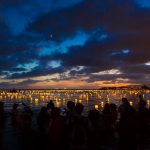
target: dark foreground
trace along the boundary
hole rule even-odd
[[[45,150],[49,149],[51,150],[55,149],[68,150],[134,150],[150,150],[150,110],[146,106],[146,101],[139,99],[139,105],[138,110],[135,110],[129,103],[126,98],[122,98],[122,104],[118,107],[114,104],[105,104],[104,108],[101,113],[96,109],[88,112],[88,116],[83,116],[82,114],[84,107],[82,104],[78,103],[75,106],[74,102],[70,101],[67,104],[67,108],[62,114],[59,108],[55,107],[52,101],[48,103],[47,107],[42,107],[40,112],[38,114],[34,113],[29,107],[24,104],[24,109],[20,114],[18,111],[18,105],[14,104],[11,112],[5,112],[4,107],[2,102],[0,102],[0,150],[31,150],[29,149]]]

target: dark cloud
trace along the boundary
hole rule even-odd
[[[121,83],[125,83],[127,78],[129,83],[145,83],[149,81],[150,73],[150,66],[144,64],[150,61],[150,55],[149,51],[150,45],[149,41],[150,37],[150,9],[143,7],[144,4],[139,3],[135,0],[116,0],[112,1],[108,0],[92,0],[75,1],[73,0],[65,3],[60,0],[55,1],[51,0],[50,3],[54,8],[50,11],[51,6],[46,4],[38,5],[43,3],[41,0],[35,1],[33,0],[29,2],[17,0],[12,2],[8,1],[1,1],[0,4],[4,4],[7,8],[14,8],[15,12],[21,12],[20,16],[16,16],[23,19],[20,22],[13,18],[9,20],[11,15],[10,12],[8,20],[5,20],[6,11],[4,6],[0,5],[2,15],[0,15],[0,28],[3,30],[0,33],[0,74],[5,76],[6,79],[23,79],[47,75],[52,75],[56,73],[60,74],[60,78],[53,80],[68,80],[80,78],[84,76],[89,77],[86,82],[103,81],[110,83],[116,82]],[[63,53],[63,46],[57,47],[57,46],[76,35],[80,31],[86,33],[87,41],[83,44],[68,46],[64,47],[68,50]],[[120,70],[120,74],[95,75],[92,73],[96,73],[112,69],[116,69]],[[28,68],[18,67],[19,65],[28,64],[37,61],[39,64],[31,69]],[[55,68],[47,65],[52,61],[60,61],[61,65]],[[48,54],[48,53],[43,56],[38,54],[45,48],[52,52]],[[73,69],[80,66],[82,66],[82,69]],[[51,47],[52,42],[54,42],[55,46]],[[27,83],[21,82],[20,86]],[[25,6],[31,6],[28,10]],[[126,79],[123,81],[118,78]],[[29,15],[25,15],[27,11]],[[17,30],[17,34],[13,33]],[[7,24],[10,21],[10,25]],[[4,83],[4,85],[9,83]]]
[[[31,88],[31,85],[42,81],[38,80],[27,79],[19,82],[14,81],[4,82],[2,82],[0,84],[0,89],[10,89],[14,88],[19,89],[24,89]]]
[[[53,68],[48,68],[40,67],[36,67],[38,68],[34,68],[32,71],[28,72],[18,73],[14,73],[6,78],[13,79],[18,79],[22,78],[35,77],[41,76],[50,75],[58,73],[61,73],[65,71],[63,67]]]

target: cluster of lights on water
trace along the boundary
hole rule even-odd
[[[128,98],[130,105],[134,106],[136,109],[139,99],[139,95],[143,95],[142,96],[147,102],[147,107],[150,107],[150,90],[132,90],[127,89],[123,90],[19,90],[15,92],[11,92],[7,90],[1,90],[0,93],[0,101],[3,101],[6,109],[10,109],[12,107],[13,103],[18,103],[21,107],[22,102],[26,103],[28,105],[32,108],[34,109],[38,109],[42,106],[46,106],[51,99],[54,103],[56,107],[60,107],[62,109],[66,107],[67,101],[71,100],[75,102],[76,103],[82,103],[84,106],[86,111],[93,109],[102,110],[106,102],[107,103],[115,103],[117,106],[121,104],[121,99],[124,97]]]

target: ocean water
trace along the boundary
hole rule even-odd
[[[10,92],[5,90],[1,90],[0,93],[0,101],[4,101],[4,106],[6,111],[10,111],[12,108],[13,103],[18,103],[19,105],[18,109],[21,111],[24,107],[22,104],[23,101],[26,105],[30,106],[33,111],[39,111],[42,106],[46,106],[49,101],[51,100],[54,102],[55,106],[60,108],[63,111],[66,107],[67,101],[71,100],[75,102],[76,103],[78,102],[83,104],[84,106],[84,111],[85,113],[92,109],[97,108],[95,109],[102,110],[106,102],[109,103],[115,103],[118,107],[121,103],[122,96],[123,97],[129,98],[128,99],[130,103],[133,107],[137,108],[138,103],[139,99],[139,95],[143,95],[142,96],[147,102],[147,107],[150,107],[150,90],[20,90],[16,92]]]

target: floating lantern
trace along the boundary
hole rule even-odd
[[[41,99],[44,99],[44,96],[41,96]]]
[[[77,101],[79,100],[75,99],[75,103],[77,103]]]
[[[38,98],[35,98],[35,103],[38,103]]]
[[[107,99],[107,103],[110,103],[110,99],[108,97]]]
[[[149,109],[150,106],[150,100],[147,100],[147,105]]]
[[[133,106],[133,102],[131,101],[129,102],[130,106]]]
[[[97,105],[95,105],[95,109],[98,110],[99,106]]]
[[[104,102],[101,102],[101,106],[103,109],[104,105]]]
[[[82,103],[82,100],[79,100],[79,103]]]
[[[143,100],[145,97],[144,93],[142,96]]]
[[[56,101],[56,107],[58,107],[58,109],[61,105],[59,104],[62,104],[58,101]]]

